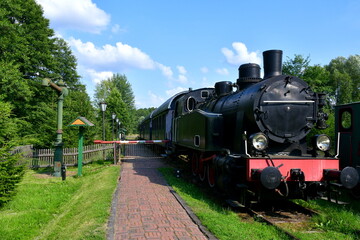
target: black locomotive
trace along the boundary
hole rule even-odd
[[[325,94],[313,92],[305,81],[293,76],[282,75],[282,50],[270,50],[263,52],[264,68],[264,77],[260,78],[260,66],[254,63],[244,64],[239,67],[239,77],[236,83],[225,81],[216,83],[214,88],[204,88],[182,92],[172,97],[153,112],[140,124],[140,136],[145,139],[166,139],[170,141],[167,147],[169,154],[173,154],[189,160],[194,175],[198,175],[202,181],[207,179],[209,186],[218,188],[230,194],[237,194],[243,205],[251,197],[258,199],[277,198],[307,198],[322,195],[335,182],[347,188],[352,188],[358,183],[359,175],[353,167],[340,168],[338,158],[330,155],[330,138],[323,134],[313,137],[311,146],[308,146],[306,137],[312,128],[325,129],[327,116],[322,110],[325,103]]]

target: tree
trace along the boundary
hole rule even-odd
[[[78,137],[79,129],[74,127],[68,127],[66,126],[79,116],[85,117],[96,126],[86,128],[84,135],[84,144],[86,145],[93,144],[93,139],[101,139],[101,134],[96,134],[101,132],[101,123],[97,118],[96,111],[92,105],[90,99],[85,90],[84,85],[82,87],[76,90],[74,89],[69,91],[69,95],[65,98],[64,103],[64,113],[63,117],[64,127],[63,142],[66,147],[77,147],[78,143],[77,141]]]
[[[44,77],[51,78],[56,84],[61,78],[65,83],[72,93],[65,99],[64,110],[64,123],[68,122],[67,116],[77,116],[82,115],[85,109],[92,113],[90,118],[94,117],[94,109],[91,105],[84,86],[80,81],[80,77],[76,71],[76,60],[66,42],[62,39],[54,37],[54,32],[49,26],[49,20],[44,17],[42,8],[33,0],[2,0],[0,6],[0,96],[3,101],[11,103],[11,120],[17,123],[19,138],[40,147],[51,147],[55,138],[56,124],[57,93],[51,89],[42,87],[41,82]],[[78,138],[71,139],[67,138],[66,144],[74,145]],[[79,96],[84,105],[76,105],[75,96]],[[67,106],[74,103],[76,106]],[[72,111],[68,115],[67,111]]]
[[[336,100],[336,104],[341,104],[353,102],[360,101],[360,58],[359,54],[354,56],[350,56],[347,58],[342,57],[338,57],[332,60],[326,68],[330,73],[331,86],[332,86]]]
[[[112,77],[97,84],[95,91],[95,102],[97,106],[100,102],[104,101],[108,103],[106,114],[108,121],[110,121],[112,112],[116,113],[121,122],[123,127],[130,133],[134,132],[137,126],[135,119],[135,111],[134,96],[132,91],[131,86],[127,79],[125,75],[114,74]]]
[[[299,77],[308,83],[311,88],[314,92],[319,92],[328,94],[328,98],[333,96],[333,90],[330,84],[330,74],[325,67],[318,65],[310,66],[310,60],[309,56],[305,58],[301,55],[295,54],[293,59],[288,58],[288,59],[284,64],[283,70],[283,74],[286,74]]]
[[[11,197],[15,195],[15,189],[17,184],[21,179],[23,175],[24,171],[23,166],[16,165],[19,159],[18,156],[11,154],[11,148],[12,144],[17,144],[13,139],[17,139],[17,123],[11,119],[11,104],[3,102],[0,98],[0,207],[5,203],[11,199]]]
[[[294,58],[292,59],[288,57],[287,59],[288,60],[284,62],[282,71],[284,75],[285,74],[295,76],[302,78],[302,77],[306,71],[309,66],[310,61],[309,56],[305,58],[301,55],[299,55],[295,54]]]
[[[20,165],[17,165],[18,160],[18,156],[11,154],[11,147],[8,146],[0,148],[0,207],[2,207],[6,202],[10,201],[12,197],[16,194],[16,189],[17,185],[21,180],[24,174],[24,166]]]
[[[330,85],[330,73],[323,67],[319,65],[316,65],[312,66],[308,66],[305,70],[302,76],[303,80],[305,80],[309,85],[314,92],[326,93],[330,97],[332,94],[332,89]]]
[[[70,48],[66,42],[62,39],[58,38],[54,38],[54,49],[52,50],[52,54],[54,58],[55,63],[53,68],[54,76],[55,78],[60,76],[66,83],[68,87],[79,90],[84,91],[83,86],[79,81],[80,77],[77,73],[76,69],[77,67],[77,62],[75,57],[72,53]]]

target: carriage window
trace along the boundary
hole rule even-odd
[[[201,91],[201,98],[205,99],[209,97],[209,92],[207,91]]]
[[[349,111],[350,110],[346,110],[341,113],[340,123],[342,128],[345,129],[350,129],[352,126],[352,117],[351,110]]]
[[[186,101],[186,110],[190,112],[194,110],[195,108],[196,102],[194,98],[193,97],[189,97]]]

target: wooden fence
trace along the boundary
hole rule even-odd
[[[50,167],[54,165],[54,149],[35,149],[30,146],[22,146],[17,148],[12,152],[17,153],[22,155],[21,164],[26,164],[29,168]],[[112,144],[96,144],[94,145],[84,146],[83,151],[83,163],[85,164],[94,161],[106,159],[114,159],[114,152],[115,146]],[[77,165],[78,157],[78,148],[63,148],[63,159],[64,163],[68,166],[72,166]]]

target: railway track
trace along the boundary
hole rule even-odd
[[[228,199],[226,201],[229,206],[236,212],[240,215],[244,213],[244,212],[253,218],[258,221],[264,222],[269,225],[274,226],[278,231],[282,232],[290,238],[295,240],[300,239],[291,233],[287,228],[297,228],[298,226],[302,226],[309,222],[311,217],[318,214],[317,212],[294,203],[290,201],[283,201],[270,205],[265,205],[255,204],[250,207],[245,207],[238,203],[237,201]]]

